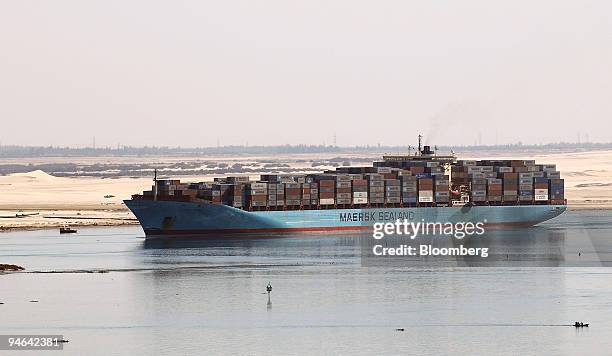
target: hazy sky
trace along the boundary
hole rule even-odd
[[[331,144],[335,132],[338,145],[414,143],[416,134],[422,132],[432,144],[473,144],[480,136],[482,143],[578,141],[578,133],[592,141],[612,141],[612,1],[405,1],[287,1],[199,1],[45,1],[5,0],[0,2],[0,143],[7,144],[88,146],[95,134],[98,146],[145,145],[215,146],[218,136],[221,144]]]

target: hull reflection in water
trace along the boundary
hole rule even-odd
[[[362,266],[455,267],[511,267],[612,266],[610,254],[605,252],[611,250],[610,240],[603,236],[576,234],[568,234],[568,230],[548,227],[530,227],[532,228],[488,229],[483,236],[459,239],[447,236],[421,236],[413,240],[403,236],[387,236],[379,240],[374,239],[370,233],[356,232],[330,235],[324,234],[317,238],[313,238],[312,234],[258,234],[256,239],[251,235],[222,235],[184,238],[176,237],[152,239],[146,239],[144,243],[145,249],[158,249],[177,250],[169,253],[185,254],[185,250],[198,255],[214,256],[283,257],[290,259],[294,257],[307,257],[328,258],[329,262],[334,262],[338,258],[350,258],[350,263],[361,262]],[[419,250],[420,245],[429,245],[437,249],[461,248],[486,250],[486,257],[478,256],[437,255],[421,256],[377,256],[373,254],[374,245],[380,245],[385,248],[396,248],[400,246],[412,246]]]
[[[388,265],[397,266],[462,267],[547,267],[612,266],[609,254],[604,253],[609,246],[608,242],[586,236],[574,236],[570,239],[565,229],[558,229],[543,227],[533,227],[529,228],[503,229],[489,229],[482,236],[459,239],[446,236],[420,236],[414,240],[396,235],[379,240],[371,238],[362,240],[362,264],[369,266],[379,266]],[[375,255],[374,247],[380,245],[375,251],[379,254],[382,248],[396,249],[401,246],[403,251],[409,248],[414,248],[415,253],[411,255],[390,256]],[[422,250],[426,255],[421,255]]]

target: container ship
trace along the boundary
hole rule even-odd
[[[454,154],[440,156],[429,147],[419,145],[416,153],[388,155],[366,167],[341,167],[315,174],[262,174],[258,180],[252,181],[249,176],[231,176],[215,179],[211,182],[184,183],[174,179],[155,179],[151,189],[124,201],[139,221],[147,237],[194,236],[223,236],[230,234],[355,231],[371,229],[374,223],[394,222],[405,219],[416,222],[451,223],[483,222],[487,226],[531,226],[553,218],[565,211],[564,182],[554,164],[538,164],[533,160],[457,160]]]

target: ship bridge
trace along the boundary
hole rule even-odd
[[[386,155],[383,155],[382,159],[386,162],[396,162],[415,161],[438,162],[441,164],[451,164],[456,163],[456,156],[451,154],[451,155],[422,154],[418,155],[402,154],[390,154]]]
[[[451,165],[457,162],[456,157],[452,152],[448,155],[439,155],[436,153],[437,149],[436,147],[433,151],[429,145],[422,146],[421,142],[422,138],[422,135],[418,135],[418,150],[413,154],[392,154],[382,155],[383,162],[379,163],[390,162],[407,162],[411,161],[430,162],[439,162],[441,166],[447,164]]]

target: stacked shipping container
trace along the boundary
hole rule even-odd
[[[264,174],[259,181],[251,182],[248,176],[233,176],[225,178],[215,178],[214,182],[182,184],[177,180],[157,180],[157,185],[142,195],[147,199],[153,199],[157,189],[157,199],[188,201],[197,199],[216,204],[223,204],[246,209],[316,209],[320,207],[345,206],[395,206],[432,205],[447,205],[451,203],[451,190],[457,194],[466,193],[470,201],[477,204],[525,204],[553,202],[557,204],[564,201],[564,183],[554,165],[548,164],[536,165],[534,160],[464,160],[450,166],[450,177],[444,173],[449,171],[437,161],[410,161],[376,162],[374,167],[343,167],[320,174],[301,175],[297,174]]]
[[[248,184],[247,185],[247,202],[248,206],[253,207],[267,207],[268,187],[267,183],[263,182],[253,182]]]
[[[368,183],[368,198],[370,204],[384,204],[384,179],[382,175],[378,174],[369,174],[365,176]]]
[[[418,203],[433,203],[433,179],[424,177],[422,178],[418,178],[418,184],[417,182],[418,190]]]
[[[353,204],[368,204],[368,181],[365,179],[353,179],[352,184]]]
[[[436,203],[447,203],[450,201],[450,197],[449,186],[450,188],[449,176],[445,175],[435,175],[435,199],[434,199]]]
[[[416,176],[408,175],[401,175],[400,178],[401,183],[402,199],[403,203],[408,204],[416,204],[418,199],[417,180]]]
[[[328,205],[335,205],[335,184],[334,180],[325,179],[318,181],[319,189],[319,204],[323,206]]]
[[[384,179],[385,191],[385,203],[392,204],[399,204],[401,201],[401,194],[400,179]]]

